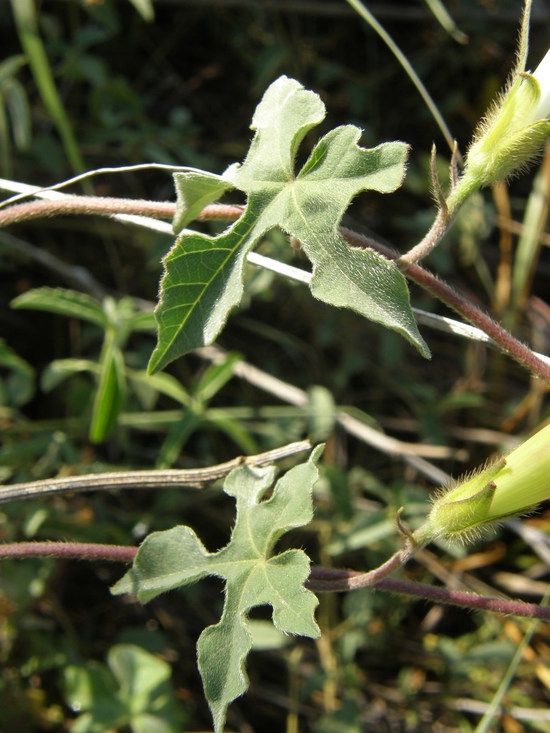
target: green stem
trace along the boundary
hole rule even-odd
[[[11,0],[13,15],[22,47],[25,53],[39,93],[46,108],[59,133],[68,161],[74,172],[79,173],[85,171],[85,165],[82,158],[67,115],[55,84],[48,58],[38,31],[37,14],[32,0]],[[91,194],[92,189],[90,184],[86,181],[82,187]]]
[[[454,139],[450,131],[432,98],[405,55],[393,40],[389,34],[360,0],[347,0],[348,4],[361,16],[379,36],[391,51],[410,79],[422,98],[437,124],[451,150],[454,150],[455,144]],[[459,162],[461,162],[460,154],[458,157]]]

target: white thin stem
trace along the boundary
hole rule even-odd
[[[481,342],[496,348],[500,348],[485,332],[478,328],[451,318],[427,312],[413,307],[412,310],[419,323],[433,329],[459,336],[474,341]],[[262,267],[294,281],[309,285],[312,278],[312,273],[303,270],[287,264],[281,263],[265,256],[254,253],[250,253],[247,258],[250,263]],[[550,365],[550,357],[540,353],[534,352],[539,359]]]
[[[177,172],[188,171],[202,173],[204,172],[193,167],[154,163],[144,163],[129,166],[111,167],[100,168],[85,172],[50,186],[40,187],[0,178],[0,189],[12,192],[14,196],[0,202],[0,208],[13,204],[22,199],[31,196],[50,200],[63,198],[63,194],[58,193],[58,190],[86,179],[100,175],[128,172],[136,172],[148,170],[162,170],[168,172]]]
[[[485,343],[492,347],[499,348],[491,338],[481,329],[453,319],[413,308],[414,313],[419,323],[433,329],[452,334],[474,341]],[[252,251],[247,257],[248,262],[300,283],[309,285],[312,278],[312,273],[288,264],[283,263]],[[38,197],[44,199],[61,199],[66,195],[59,192],[0,178],[0,189]],[[111,217],[123,223],[128,223],[165,234],[173,235],[172,227],[170,223],[148,217],[122,214],[117,214]],[[534,352],[539,359],[550,365],[550,357],[540,353]],[[106,168],[96,172],[109,172],[119,170]],[[129,168],[141,168],[141,165]]]
[[[92,474],[34,481],[4,486],[0,486],[0,504],[18,500],[41,497],[52,494],[94,491],[109,491],[123,489],[144,490],[173,488],[202,489],[217,480],[224,477],[233,469],[242,465],[263,466],[310,450],[313,444],[308,440],[301,440],[252,456],[241,456],[221,464],[204,468],[108,472],[100,474]]]

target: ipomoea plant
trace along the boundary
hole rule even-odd
[[[550,135],[550,49],[533,73],[525,70],[528,48],[528,32],[531,0],[527,0],[521,28],[517,63],[507,87],[479,124],[466,156],[464,172],[458,184],[451,193],[447,202],[450,211],[454,210],[476,189],[509,177],[521,171],[539,154]]]
[[[466,542],[476,537],[481,531],[502,519],[524,513],[542,501],[550,498],[550,423],[506,456],[499,459],[460,481],[449,489],[441,491],[436,497],[426,522],[412,534],[415,544],[422,545],[439,538]]]

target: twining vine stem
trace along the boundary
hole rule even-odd
[[[117,214],[130,214],[170,220],[175,215],[175,203],[125,199],[79,196],[68,196],[60,200],[33,201],[22,204],[16,204],[0,210],[0,227],[40,218],[64,215],[96,215],[111,216]],[[487,314],[444,282],[419,265],[411,264],[404,269],[404,275],[459,314],[466,320],[483,331],[504,351],[533,374],[550,383],[550,367],[537,357],[529,347],[519,341]],[[400,261],[400,254],[372,238],[341,226],[340,231],[345,240],[352,246],[371,248],[388,259]],[[198,216],[197,220],[235,220],[241,216],[244,207],[235,205],[212,204],[205,207]]]
[[[517,362],[529,370],[533,374],[550,383],[550,366],[536,356],[530,348],[514,337],[496,321],[447,284],[422,267],[412,264],[403,273],[406,277],[418,285],[459,314],[466,320],[487,334],[502,350],[506,352]],[[350,245],[371,248],[389,259],[398,259],[399,255],[388,247],[368,237],[346,228],[341,228],[342,235]]]
[[[370,588],[418,598],[436,603],[523,617],[550,621],[550,607],[512,600],[492,598],[465,591],[458,591],[440,587],[436,587],[404,579],[396,579],[385,577],[387,573],[402,565],[403,554],[401,550],[380,567],[367,573],[318,567],[313,567],[306,587],[315,592],[335,592]],[[0,545],[0,559],[23,559],[34,557],[65,559],[98,560],[131,563],[137,554],[137,547],[71,542],[22,542]]]

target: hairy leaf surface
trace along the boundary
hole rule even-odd
[[[313,266],[312,292],[315,297],[332,305],[348,308],[403,335],[427,357],[429,351],[418,330],[410,306],[406,281],[394,264],[370,250],[355,249],[348,246],[338,232],[340,221],[351,201],[359,192],[368,189],[383,193],[391,192],[400,185],[404,174],[408,146],[400,142],[385,143],[369,150],[357,145],[362,131],[351,125],[335,128],[320,140],[299,173],[294,170],[296,153],[304,136],[324,119],[326,109],[317,94],[304,89],[298,82],[283,76],[269,87],[255,113],[251,127],[255,134],[244,164],[231,166],[221,177],[193,170],[175,175],[178,203],[174,225],[177,230],[186,225],[206,203],[213,202],[232,186],[247,194],[247,205],[241,218],[216,237],[185,231],[180,233],[173,247],[164,260],[165,272],[161,282],[160,301],[155,313],[158,325],[158,343],[149,363],[149,371],[154,372],[182,354],[213,341],[223,326],[230,310],[240,302],[243,290],[243,272],[246,255],[268,230],[279,227],[300,241]]]
[[[316,463],[323,447],[318,446],[308,461],[293,468],[277,481],[271,497],[261,501],[274,481],[274,469],[243,466],[233,470],[225,481],[224,492],[236,498],[236,521],[229,544],[216,553],[209,553],[189,527],[181,526],[149,535],[140,547],[132,569],[113,587],[113,594],[135,593],[142,602],[147,602],[163,592],[183,586],[209,575],[221,576],[226,582],[225,602],[221,620],[203,631],[198,642],[198,663],[206,695],[213,717],[216,732],[222,731],[228,705],[247,690],[248,684],[245,668],[246,657],[252,646],[252,637],[248,629],[247,614],[252,607],[271,604],[273,622],[276,628],[285,633],[317,638],[320,632],[313,616],[318,599],[303,586],[309,574],[309,558],[302,550],[288,550],[273,557],[272,550],[280,536],[290,529],[308,523],[313,515],[311,493],[318,474]]]

